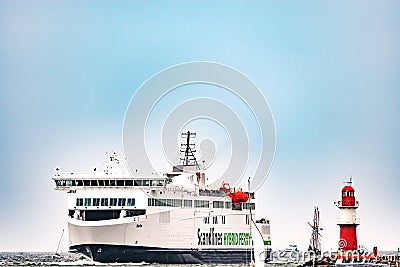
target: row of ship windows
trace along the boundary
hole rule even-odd
[[[121,187],[140,186],[164,186],[165,184],[165,180],[150,180],[144,179],[146,180],[56,180],[56,185],[59,186],[63,187],[68,186],[88,186],[92,187],[103,186],[117,186]]]
[[[76,198],[76,206],[135,206],[135,198]],[[195,208],[210,208],[210,202],[206,200],[195,200],[169,199],[162,199],[148,198],[148,206],[155,206],[178,207],[193,207],[193,201]],[[217,201],[213,201],[212,204],[213,208],[224,208],[230,209],[232,206],[232,202]],[[255,203],[249,203],[245,202],[247,203],[243,203],[243,209],[255,209]]]
[[[164,199],[148,198],[148,206],[157,206],[178,207],[193,207],[193,200],[189,200],[173,199]],[[224,207],[228,209],[232,208],[232,202],[217,201],[213,201],[212,203],[212,207],[215,208],[224,208]],[[194,200],[194,207],[197,208],[209,208],[210,206],[210,202],[206,200]],[[249,203],[245,202],[247,203],[243,203],[243,209],[250,209],[250,207],[253,211],[255,208],[255,203]]]
[[[213,216],[212,219],[212,224],[217,224],[219,223],[218,216]],[[203,219],[203,223],[206,224],[210,224],[210,217],[204,217]],[[224,216],[220,216],[221,218],[221,224],[226,224],[226,217]],[[246,224],[249,225],[250,223],[250,219],[249,215],[246,215]]]
[[[212,219],[212,224],[218,224],[218,216],[213,216]],[[206,224],[210,224],[210,217],[204,217],[203,219],[203,223]],[[224,224],[226,223],[226,219],[225,216],[220,216],[221,218],[221,223]]]
[[[161,199],[149,198],[148,201],[148,206],[158,206],[177,207],[182,207],[182,203],[184,207],[193,207],[193,200],[189,200],[175,199]],[[194,207],[199,208],[209,208],[209,201],[203,200],[194,200]]]
[[[76,206],[135,206],[135,198],[77,198],[76,201]]]

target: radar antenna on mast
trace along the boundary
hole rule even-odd
[[[186,133],[182,133],[181,136],[182,138],[186,138],[186,143],[182,143],[181,146],[181,152],[185,154],[183,158],[181,158],[182,164],[184,166],[196,166],[198,170],[200,168],[195,157],[194,153],[197,151],[193,148],[195,148],[195,144],[191,144],[190,141],[191,138],[195,138],[196,137],[196,133],[188,131]]]

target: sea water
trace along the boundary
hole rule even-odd
[[[53,253],[43,252],[0,252],[0,266],[147,266],[151,267],[155,266],[159,267],[166,266],[170,267],[195,266],[209,267],[213,266],[218,267],[216,266],[226,267],[231,266],[238,267],[245,266],[249,266],[243,264],[229,265],[215,264],[211,265],[204,264],[202,265],[198,264],[194,264],[190,265],[186,264],[177,265],[173,264],[159,264],[137,263],[113,263],[107,264],[95,262],[89,260],[84,258],[78,254],[72,253],[63,253],[59,256],[55,257]]]
[[[159,264],[137,263],[111,263],[107,264],[95,262],[82,257],[80,254],[63,252],[60,256],[54,256],[54,253],[46,252],[0,252],[0,266],[136,266],[163,267],[161,266],[170,267],[195,266],[210,267],[226,267],[231,266],[236,267],[249,266],[249,264],[231,264],[227,265],[221,264],[183,264],[179,265],[175,264]],[[265,266],[272,267],[276,267],[280,266],[291,267],[299,266],[300,265],[291,263],[289,264],[265,264]],[[398,252],[394,251],[381,251],[379,255],[398,255]]]

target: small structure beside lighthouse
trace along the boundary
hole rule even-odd
[[[340,216],[338,222],[340,229],[340,239],[338,243],[340,251],[354,251],[358,249],[356,228],[359,224],[359,220],[356,215],[356,210],[359,206],[359,202],[355,200],[355,191],[352,185],[351,177],[346,186],[344,186],[341,192],[341,200],[334,204],[339,208],[340,212]]]

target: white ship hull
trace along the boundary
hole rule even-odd
[[[71,218],[69,220],[69,231],[70,247],[100,262],[140,262],[177,263],[235,263],[250,262],[252,257],[252,246],[250,240],[249,226],[244,223],[248,212],[232,213],[222,212],[213,217],[225,216],[227,224],[203,224],[204,211],[180,208],[131,218],[116,219],[112,220],[87,222]]]

